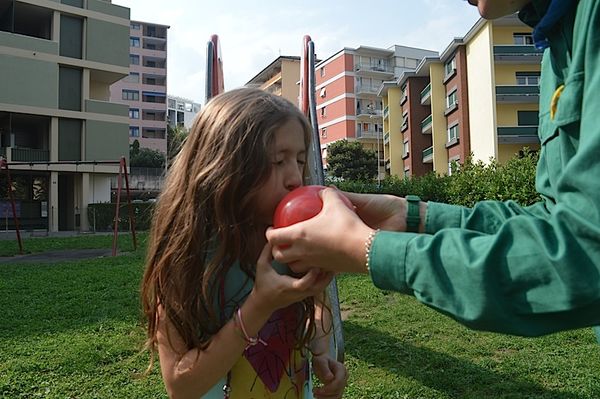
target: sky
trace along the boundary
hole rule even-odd
[[[222,52],[226,90],[242,86],[279,56],[300,56],[303,36],[309,34],[315,45],[316,58],[327,58],[345,47],[355,48],[361,45],[384,48],[397,44],[442,52],[454,37],[463,37],[480,17],[475,8],[460,0],[380,0],[375,3],[365,0],[307,0],[303,1],[273,0],[167,0],[112,0],[112,3],[130,8],[132,20],[169,25],[167,48],[167,88],[168,94],[188,98],[203,105],[206,67],[206,44],[212,34],[219,34]]]

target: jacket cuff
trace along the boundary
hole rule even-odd
[[[392,290],[407,293],[411,292],[405,281],[406,277],[406,258],[408,245],[409,241],[419,235],[415,233],[401,233],[381,231],[376,234],[372,244],[369,258],[370,268],[370,274],[373,281],[374,285],[381,289],[388,290]]]
[[[433,202],[427,202],[427,210],[425,224],[425,233],[433,234],[440,230],[445,228],[460,227],[463,207]]]

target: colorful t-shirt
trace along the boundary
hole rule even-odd
[[[259,337],[266,342],[267,346],[261,344],[248,348],[232,368],[230,383],[230,399],[312,399],[312,387],[311,374],[308,360],[303,352],[294,348],[301,309],[299,303],[275,312],[259,332]],[[237,262],[228,271],[224,284],[225,305],[218,304],[219,312],[224,309],[225,320],[230,320],[235,310],[243,303],[253,287],[253,280],[244,273]],[[223,387],[226,383],[226,375],[201,399],[224,399]],[[274,262],[273,265],[280,274],[289,274],[289,269],[285,266]]]

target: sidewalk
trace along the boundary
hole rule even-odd
[[[64,250],[52,251],[40,253],[23,255],[19,255],[8,257],[0,257],[0,264],[29,263],[54,263],[77,260],[95,258],[110,257],[112,254],[112,249],[102,248],[104,249],[82,249]]]
[[[101,235],[111,235],[114,233],[112,231],[108,232],[103,231],[101,232],[92,232],[68,231],[50,232],[46,230],[32,230],[27,231],[19,231],[22,239],[28,238],[51,237],[57,237],[55,238],[78,236]],[[16,233],[14,230],[5,231],[7,230],[0,230],[0,240],[17,240]],[[129,231],[119,231],[119,235],[123,234],[130,233]]]

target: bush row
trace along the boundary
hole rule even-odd
[[[502,165],[492,159],[488,164],[481,161],[473,162],[470,157],[461,165],[455,165],[453,175],[437,175],[433,172],[421,177],[403,179],[393,176],[385,179],[378,183],[371,181],[342,181],[328,182],[336,185],[340,190],[363,193],[383,193],[404,196],[411,194],[420,196],[423,200],[470,206],[481,200],[514,200],[522,205],[528,205],[541,200],[535,189],[535,175],[538,158],[537,152],[525,150],[520,155],[512,158]]]
[[[378,183],[374,181],[329,181],[328,184],[335,184],[340,190],[362,193],[382,193],[403,196],[410,194],[419,195],[423,200],[470,206],[479,201],[486,200],[514,200],[522,205],[529,205],[540,199],[535,189],[535,176],[537,160],[537,152],[525,151],[502,165],[493,160],[486,164],[480,161],[474,162],[469,158],[461,166],[455,165],[456,172],[449,176],[432,173],[420,177],[401,179],[395,176],[387,178]],[[115,203],[89,204],[88,213],[90,224],[97,231],[108,231],[114,229]],[[137,229],[147,231],[150,227],[154,203],[134,203],[133,205]],[[129,230],[129,212],[126,204],[121,204],[119,214],[119,231]]]

